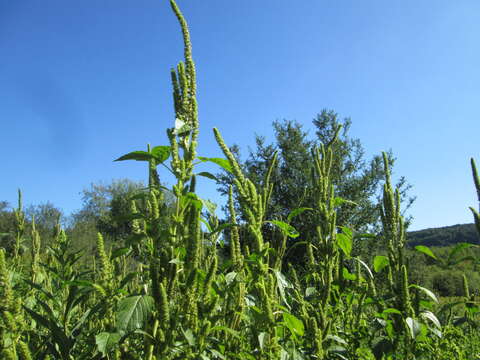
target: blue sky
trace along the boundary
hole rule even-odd
[[[272,139],[271,123],[276,119],[296,119],[311,130],[311,119],[324,108],[333,109],[343,117],[352,117],[351,135],[360,138],[368,156],[391,149],[397,158],[395,176],[404,175],[413,186],[412,193],[418,197],[410,212],[414,217],[413,229],[472,222],[467,206],[477,206],[469,165],[472,155],[480,163],[480,66],[479,21],[480,1],[380,1],[178,0],[190,25],[198,77],[198,92],[201,132],[199,153],[203,156],[221,156],[211,132],[212,127],[218,127],[229,144],[237,143],[244,149],[253,144],[255,132]],[[17,187],[23,189],[26,205],[50,201],[68,213],[81,207],[80,191],[91,183],[125,177],[138,181],[147,178],[142,163],[115,163],[111,161],[129,151],[144,149],[147,143],[158,145],[166,144],[165,128],[174,126],[169,71],[182,57],[181,34],[167,0],[112,1],[0,0],[0,152],[1,156],[0,199],[15,203]],[[217,200],[215,185],[201,182],[203,197]]]

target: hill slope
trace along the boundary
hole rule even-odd
[[[417,231],[407,232],[407,241],[410,246],[422,245],[429,246],[447,246],[462,242],[480,244],[480,238],[477,232],[474,224],[457,224],[457,225],[435,228],[431,228]]]

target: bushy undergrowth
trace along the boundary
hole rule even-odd
[[[187,24],[173,0],[171,5],[181,25],[185,44],[185,59],[172,72],[176,125],[167,131],[170,144],[129,153],[116,160],[145,161],[148,165],[149,187],[132,197],[128,217],[133,234],[111,249],[106,249],[102,234],[98,235],[95,261],[81,261],[82,252],[72,250],[72,243],[60,226],[56,227],[53,243],[45,249],[33,222],[30,235],[25,233],[25,218],[20,200],[15,215],[16,227],[12,249],[0,251],[0,351],[2,359],[362,359],[480,359],[480,340],[477,334],[479,308],[464,276],[462,295],[441,305],[433,292],[410,281],[405,251],[405,228],[400,212],[400,194],[392,187],[386,155],[384,161],[386,175],[381,210],[383,228],[380,235],[360,234],[336,221],[336,208],[347,200],[336,196],[331,178],[332,148],[337,136],[314,151],[311,181],[317,195],[311,208],[293,208],[286,219],[269,219],[265,216],[273,186],[269,176],[276,165],[276,154],[268,162],[269,170],[261,185],[256,185],[246,177],[216,128],[213,135],[225,157],[208,158],[197,156],[198,125],[195,72]],[[196,173],[197,165],[208,160],[234,174],[234,188],[230,188],[228,222],[219,222],[211,203],[202,199],[195,191],[197,176],[213,177],[208,173]],[[352,257],[354,241],[374,235],[385,252],[370,259]],[[316,218],[316,237],[305,240],[290,223],[293,218],[307,214]],[[165,190],[160,184],[157,168],[162,163],[177,179],[170,191],[173,195],[173,205],[164,201]],[[295,245],[305,248],[303,265],[293,266],[285,262],[288,238],[297,238]],[[452,262],[457,261],[456,254],[474,245],[460,244],[452,250]],[[229,254],[220,253],[218,242],[227,239]],[[432,259],[436,258],[429,248],[419,246],[417,250]],[[27,252],[20,251],[26,238],[32,239]],[[265,238],[265,231],[279,236]],[[472,208],[478,225],[478,213]]]

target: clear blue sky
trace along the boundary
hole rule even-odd
[[[190,25],[197,68],[201,134],[199,151],[202,156],[222,156],[212,137],[211,127],[218,126],[229,144],[253,145],[254,132],[272,138],[271,124],[274,119],[295,119],[311,129],[311,119],[325,107],[353,120],[351,135],[361,139],[369,156],[391,148],[398,159],[394,174],[406,176],[418,198],[410,213],[414,216],[413,229],[472,222],[468,207],[477,205],[468,161],[473,155],[480,163],[480,41],[480,1],[386,1],[178,0]],[[81,207],[80,191],[92,182],[123,177],[139,180],[147,178],[142,163],[113,163],[113,159],[127,152],[144,148],[147,144],[166,145],[165,129],[174,125],[169,69],[183,57],[179,27],[166,0],[91,0],[75,1],[53,0],[0,0],[0,152],[1,156],[0,199],[15,203],[17,187],[23,189],[26,204],[50,201],[68,213]],[[216,199],[215,186],[202,183],[204,197]]]

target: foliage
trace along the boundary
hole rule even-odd
[[[407,233],[407,237],[408,245],[414,247],[418,245],[431,246],[450,246],[459,243],[480,243],[480,241],[474,224],[460,224],[445,227],[425,229],[417,231],[412,231]]]
[[[400,189],[391,185],[389,157],[383,154],[384,181],[380,208],[382,230],[378,236],[383,254],[363,260],[352,252],[355,237],[366,236],[337,223],[339,199],[333,179],[334,149],[341,127],[335,128],[331,141],[314,148],[310,181],[314,196],[310,208],[291,208],[284,218],[270,218],[268,209],[274,188],[273,176],[279,160],[276,152],[268,159],[264,178],[255,182],[247,176],[216,128],[214,136],[225,158],[206,158],[197,156],[198,120],[196,97],[196,76],[187,24],[175,2],[171,0],[171,6],[181,25],[185,47],[184,60],[172,72],[175,113],[175,125],[167,131],[170,144],[132,152],[120,157],[118,161],[144,161],[148,167],[148,186],[131,197],[126,217],[130,229],[109,246],[100,232],[95,239],[95,256],[92,262],[80,261],[84,253],[72,247],[72,240],[57,221],[51,243],[45,247],[33,218],[29,236],[26,231],[26,219],[21,200],[14,211],[13,248],[10,257],[0,248],[0,355],[2,359],[80,359],[144,359],[148,360],[213,359],[354,359],[386,360],[401,359],[474,359],[479,355],[478,315],[480,308],[466,276],[462,277],[462,294],[453,302],[440,302],[432,291],[410,280],[408,257],[405,253],[405,222],[401,214]],[[222,224],[216,217],[212,204],[202,199],[196,191],[197,164],[209,160],[233,173],[232,184],[229,188],[228,222]],[[304,271],[286,265],[287,239],[302,236],[291,222],[306,212],[314,219],[315,233],[302,241],[308,255]],[[161,164],[175,175],[176,183],[172,185],[173,205],[166,198],[156,170]],[[451,250],[442,266],[455,264],[464,251],[474,245],[460,245]],[[228,229],[230,242],[229,255],[221,261],[218,250],[220,236]],[[440,259],[430,250],[422,246],[417,253],[432,260]],[[31,240],[28,251],[19,251],[27,235]]]

